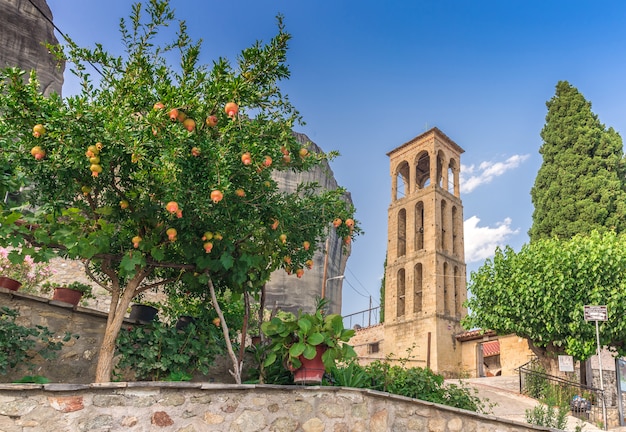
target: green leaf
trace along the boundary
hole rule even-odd
[[[298,319],[297,323],[299,327],[303,334],[308,334],[313,326],[313,324],[309,318],[305,316]]]
[[[292,345],[289,349],[289,356],[292,357],[296,357],[296,358],[303,354],[309,346],[302,342],[297,342]]]
[[[315,358],[317,354],[317,351],[315,347],[310,345],[306,345],[305,348],[302,353],[303,357],[309,360],[311,360]]]
[[[307,339],[307,343],[315,346],[321,344],[325,340],[324,336],[321,333],[317,332],[310,335],[309,335]]]
[[[157,247],[153,247],[150,251],[151,256],[157,261],[163,261],[165,257],[165,253],[163,249]]]
[[[136,268],[136,266],[140,266],[143,262],[143,256],[138,253],[131,254],[130,253],[125,254],[120,263],[120,267],[124,270],[129,273],[134,272]]]
[[[227,270],[233,267],[235,261],[232,255],[226,252],[220,256],[220,263],[221,261],[223,267]]]

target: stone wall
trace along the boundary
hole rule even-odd
[[[518,368],[532,359],[535,356],[528,346],[528,342],[526,339],[510,333],[509,335],[499,336],[498,339],[500,343],[500,361],[502,369],[502,376],[518,375],[517,367]]]
[[[53,382],[68,383],[91,383],[95,375],[95,365],[107,318],[106,314],[95,310],[79,307],[74,308],[70,305],[62,302],[58,302],[45,298],[4,289],[0,287],[0,306],[5,306],[18,311],[20,315],[16,321],[20,325],[27,327],[32,327],[39,325],[48,327],[58,338],[62,338],[66,332],[79,335],[78,339],[72,338],[59,353],[58,359],[53,362],[48,362],[41,359],[34,359],[35,370],[29,370],[23,367],[18,367],[5,376],[0,375],[0,381],[10,382],[20,378],[25,375],[39,375],[44,376]]]
[[[439,432],[482,431],[516,432],[521,431],[546,431],[550,429],[505,420],[426,402],[372,391],[345,388],[245,385],[220,385],[201,383],[120,383],[101,385],[0,385],[0,430],[5,432],[84,431],[175,431],[180,432],[213,431],[249,432],[262,431],[286,432],[290,431],[321,432],[430,430]]]
[[[90,383],[94,380],[99,347],[101,345],[107,319],[107,315],[100,311],[80,306],[74,307],[68,304],[46,298],[0,288],[0,307],[5,306],[18,311],[20,315],[15,322],[26,327],[40,325],[48,327],[60,339],[68,332],[79,336],[64,345],[56,360],[47,361],[41,358],[36,358],[31,362],[36,366],[32,371],[22,366],[11,370],[7,375],[0,375],[0,382],[13,382],[27,375],[38,375],[43,376],[56,383]],[[228,357],[217,357],[208,374],[194,376],[194,380],[225,383],[229,384],[236,382],[228,372],[232,365]],[[140,324],[133,320],[125,319],[124,328]],[[130,375],[124,379],[133,379]]]
[[[353,346],[358,356],[359,365],[365,365],[377,360],[385,360],[384,349],[384,323],[357,329],[355,334],[351,339],[349,343]]]

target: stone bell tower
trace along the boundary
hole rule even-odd
[[[459,183],[460,157],[464,150],[437,128],[433,128],[388,153],[392,179],[391,203],[388,212],[388,241],[385,296],[384,344],[386,353],[393,352],[395,358],[406,357],[408,349],[412,348],[410,365],[430,368],[435,372],[449,376],[459,375],[461,362],[461,348],[456,343],[454,335],[462,331],[460,321],[468,311],[462,306],[466,298],[466,268],[464,259],[463,214]]]

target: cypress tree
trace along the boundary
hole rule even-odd
[[[591,110],[591,105],[578,90],[566,81],[557,83],[555,96],[546,103],[548,110],[545,124],[541,132],[543,143],[540,149],[543,161],[530,194],[534,205],[533,224],[529,231],[530,241],[555,237],[567,240],[578,233],[588,233],[595,229],[601,231],[614,230],[619,233],[626,229],[626,191],[624,179],[625,167],[623,156],[623,146],[621,136],[612,128],[606,128]]]

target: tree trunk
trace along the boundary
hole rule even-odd
[[[534,345],[531,340],[527,338],[528,343],[529,347],[537,357],[540,363],[543,367],[546,374],[560,377],[564,375],[559,371],[558,360],[558,354],[566,354],[561,350],[557,349],[555,346],[550,343],[545,348]]]
[[[265,303],[266,295],[266,285],[264,284],[261,286],[260,303],[258,314],[258,326],[257,330],[260,337],[261,337],[261,341],[265,341],[265,336],[261,330],[261,326],[264,320]]]
[[[118,295],[120,289],[114,290],[102,344],[101,344],[96,368],[95,383],[103,383],[110,382],[113,368],[113,361],[115,350],[116,340],[122,326],[126,312],[132,300],[139,292],[137,288],[149,272],[139,271],[135,277],[129,281],[121,296]]]
[[[224,317],[216,297],[215,289],[211,279],[209,278],[208,284],[212,302],[215,309],[220,319],[222,329],[228,353],[233,364],[233,368],[230,372],[237,384],[241,384],[241,371],[244,363],[238,361],[237,357],[233,349],[229,334],[229,331]]]
[[[245,353],[247,335],[249,322],[250,308],[250,303],[247,291],[244,289],[243,295],[244,301],[244,316],[242,328],[241,333],[241,340],[238,360],[239,364],[243,364],[244,357]]]

